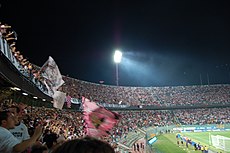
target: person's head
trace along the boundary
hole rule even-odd
[[[0,111],[0,126],[1,126],[7,129],[11,129],[15,127],[15,123],[14,116],[10,111]]]
[[[50,149],[56,146],[58,137],[58,135],[54,133],[49,133],[51,134],[46,134],[43,139],[43,140],[46,144],[46,146]]]
[[[6,29],[5,25],[1,25],[0,28],[0,32],[2,33],[6,33]]]
[[[16,124],[18,124],[19,120],[20,116],[21,118],[20,113],[20,108],[17,106],[12,106],[8,109],[12,114],[14,114],[15,119],[14,117]]]
[[[31,152],[32,153],[48,153],[48,148],[46,146],[40,145],[34,145],[33,147],[32,145]]]
[[[55,149],[53,153],[88,153],[115,153],[114,149],[111,146],[111,145],[103,141],[94,138],[88,137],[86,137],[82,139],[77,139],[68,141],[62,144],[62,145]]]

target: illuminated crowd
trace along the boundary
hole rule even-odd
[[[100,103],[119,104],[123,104],[129,106],[140,106],[138,105],[147,106],[169,106],[167,107],[174,106],[190,106],[199,105],[203,106],[210,105],[216,105],[220,104],[222,105],[230,103],[230,84],[224,85],[207,85],[199,86],[201,85],[187,86],[163,87],[135,87],[113,86],[93,83],[80,80],[63,76],[65,83],[62,87],[61,90],[67,93],[72,97],[77,98],[81,98],[82,95],[89,98],[93,101]]]
[[[139,87],[117,86],[108,85],[93,83],[72,78],[65,76],[63,76],[65,83],[59,90],[63,91],[69,95],[73,98],[77,99],[81,99],[82,96],[89,98],[91,100],[101,104],[115,104],[129,106],[156,106],[160,107],[183,106],[193,106],[198,105],[202,106],[211,105],[224,105],[230,103],[230,84],[221,85],[223,84],[215,85],[203,85],[183,86],[161,87]],[[17,35],[15,31],[9,25],[0,23],[0,34],[7,42],[12,52],[16,59],[20,64],[20,70],[27,78],[32,80],[38,87],[42,92],[47,93],[47,90],[43,82],[43,78],[40,74],[40,67],[37,66],[28,61],[17,48],[16,45]]]
[[[201,106],[214,105],[223,105],[230,104],[230,85],[204,85],[165,87],[133,87],[115,86],[93,83],[64,76],[63,77],[65,84],[58,89],[73,97],[81,101],[82,95],[99,104],[112,104],[130,106],[156,106],[160,107],[181,106],[193,106],[197,105]],[[0,102],[0,110],[12,110],[12,108],[17,108],[19,109],[18,113],[13,112],[15,116],[15,120],[19,121],[25,125],[30,138],[33,136],[35,129],[37,125],[43,125],[43,131],[42,136],[36,143],[37,148],[30,148],[26,150],[32,153],[32,151],[40,147],[44,147],[48,150],[51,151],[57,146],[68,140],[80,138],[84,137],[84,122],[82,112],[69,109],[59,110],[51,108],[28,106],[22,103],[15,103],[10,99]],[[116,150],[118,141],[119,143],[121,139],[126,139],[126,135],[131,131],[135,131],[139,128],[157,127],[175,125],[193,125],[216,124],[230,124],[230,107],[224,108],[209,108],[166,110],[152,110],[118,111],[118,112],[122,117],[118,125],[113,128],[109,135],[101,138],[102,140],[107,142]],[[42,83],[42,79],[39,74],[39,67],[38,67],[27,60],[16,47],[17,34],[9,25],[0,23],[0,36],[6,40],[14,56],[20,64],[22,73],[26,73],[27,78],[39,82],[39,86],[43,86],[42,91],[46,91],[45,87]]]
[[[37,66],[32,63],[23,55],[23,51],[20,51],[17,47],[17,34],[10,25],[6,24],[4,24],[0,22],[0,37],[4,39],[0,45],[4,45],[4,43],[7,43],[6,47],[4,46],[0,46],[0,48],[6,50],[10,50],[11,53],[9,53],[13,56],[12,59],[13,63],[14,63],[16,68],[25,76],[25,78],[31,81],[39,87],[42,92],[47,93],[47,90],[44,84],[43,83],[43,77],[41,77],[40,72],[40,67]]]
[[[112,146],[116,147],[116,143],[125,138],[125,137],[129,132],[137,130],[137,128],[157,127],[173,125],[193,125],[216,124],[226,124],[230,123],[230,119],[229,115],[230,111],[230,108],[210,108],[206,109],[172,110],[153,110],[131,111],[119,111],[118,113],[123,116],[121,120],[117,126],[113,128],[108,137],[103,137],[102,140],[109,142]],[[43,124],[44,128],[43,135],[43,139],[40,139],[40,143],[43,144],[46,140],[49,144],[49,141],[53,141],[57,143],[61,143],[65,141],[83,137],[84,135],[83,122],[82,117],[82,113],[70,110],[62,110],[62,111],[50,108],[38,107],[27,106],[21,103],[20,104],[7,101],[5,102],[1,102],[1,109],[9,109],[13,106],[17,106],[20,108],[20,112],[18,114],[18,118],[21,118],[22,122],[27,126],[30,137],[33,133],[34,129],[37,124]],[[54,135],[54,138],[50,138],[49,135]],[[49,148],[50,149],[54,148],[52,144]]]

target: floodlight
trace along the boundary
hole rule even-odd
[[[120,63],[121,61],[122,56],[122,52],[118,50],[116,50],[114,56],[114,62],[116,63]]]

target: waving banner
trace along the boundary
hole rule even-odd
[[[84,116],[83,118],[85,122],[85,134],[89,136],[98,137],[108,135],[110,130],[118,123],[121,117],[120,115],[114,112],[108,110],[103,107],[99,106],[94,102],[92,102],[88,99],[84,97],[82,97],[83,111]]]

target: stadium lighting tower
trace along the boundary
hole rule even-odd
[[[119,85],[119,81],[118,70],[118,66],[121,61],[122,57],[122,52],[118,50],[116,50],[114,56],[114,61],[116,64],[116,85],[118,86]]]

